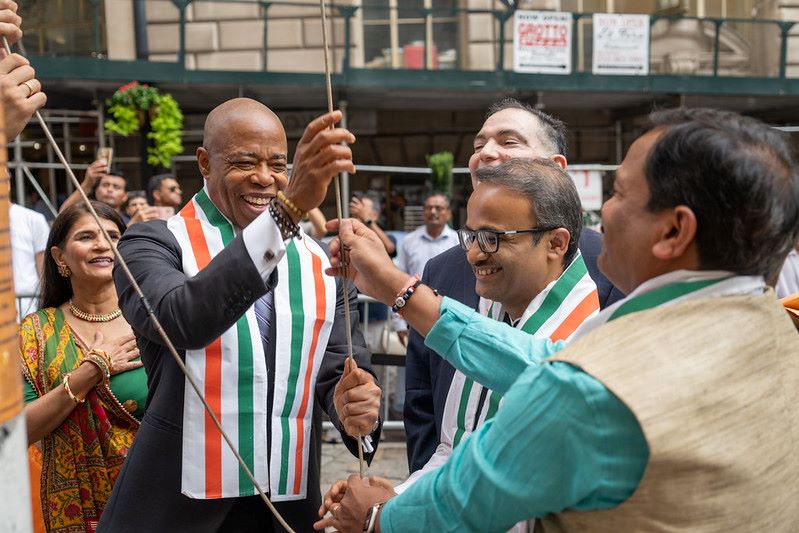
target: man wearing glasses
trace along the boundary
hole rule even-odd
[[[591,279],[577,245],[581,230],[581,204],[573,182],[566,172],[550,158],[512,159],[497,166],[478,169],[476,174],[479,183],[469,201],[466,227],[458,231],[459,242],[476,276],[475,290],[480,297],[479,309],[482,313],[538,338],[567,341],[584,321],[599,312],[599,302],[595,283]],[[497,412],[502,400],[500,395],[455,370],[443,405],[436,405],[434,410],[443,412],[439,435],[439,442],[434,454],[420,470],[415,471],[409,480],[396,490],[400,493],[417,479],[445,462],[455,446]]]
[[[151,177],[148,183],[147,190],[148,201],[152,206],[159,207],[171,207],[176,213],[183,206],[182,190],[174,175],[168,174],[160,174]]]
[[[562,168],[566,169],[566,129],[563,123],[544,113],[509,97],[489,107],[488,116],[474,140],[474,152],[469,161],[472,181],[475,190],[479,189],[477,173],[482,169],[497,166],[510,159],[547,157]],[[456,369],[424,345],[423,337],[411,330],[406,358],[406,391],[404,413],[409,468],[411,472],[419,470],[430,460],[440,443],[445,404]],[[496,275],[478,276],[461,247],[455,246],[430,260],[424,270],[422,281],[443,294],[477,310],[480,296],[474,288],[492,289],[500,279],[506,279],[507,272]],[[595,231],[585,230],[573,236],[582,254],[590,275],[598,287],[600,305],[608,305],[622,296],[598,270],[596,262],[600,246],[600,237]],[[527,287],[528,278],[520,276],[514,282]],[[529,271],[524,274],[530,279],[539,274]],[[514,224],[506,229],[523,229],[518,225]],[[408,270],[412,275],[420,271]],[[474,230],[480,226],[469,226]],[[485,259],[485,264],[493,264]],[[488,293],[487,298],[495,298]]]

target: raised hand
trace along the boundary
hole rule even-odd
[[[340,275],[342,242],[347,250],[347,277],[352,280],[360,291],[390,305],[409,277],[396,268],[387,253],[383,243],[375,233],[360,222],[352,219],[344,219],[340,228],[337,220],[328,221],[327,226],[328,231],[339,233],[338,237],[332,240],[329,247],[332,268],[326,272],[330,275]]]
[[[358,367],[354,360],[347,358],[345,361],[344,372],[334,391],[334,403],[337,415],[346,433],[351,436],[368,435],[375,429],[378,420],[381,395],[381,390],[376,384],[372,375]]]
[[[341,128],[329,129],[341,120],[342,114],[339,110],[318,117],[309,124],[298,144],[294,157],[291,178],[283,194],[302,211],[308,211],[320,205],[326,196],[329,184],[333,177],[341,172],[355,173],[356,170],[352,160],[352,152],[348,145],[355,142],[355,136],[347,130]]]
[[[93,162],[87,169],[84,175],[84,178],[81,185],[87,193],[92,191],[100,177],[108,173],[109,169],[106,159],[100,158]]]
[[[47,100],[45,94],[41,92],[42,85],[35,77],[35,71],[30,65],[29,61],[18,54],[7,55],[4,48],[0,45],[0,96],[5,113],[5,120],[6,136],[9,141],[18,135],[24,128],[36,110],[44,106]],[[21,18],[16,14],[17,4],[10,0],[0,0],[0,36],[4,36],[11,45],[16,42],[22,37],[21,24]]]
[[[10,140],[17,136],[24,128],[36,110],[44,106],[47,99],[45,94],[41,92],[41,84],[35,77],[35,71],[30,65],[27,59],[18,54],[12,54],[0,60],[0,96],[5,113],[6,125],[6,137]]]
[[[155,207],[151,206],[141,206],[131,218],[128,225],[132,225],[136,223],[141,222],[158,219],[158,211]]]
[[[349,205],[349,211],[351,217],[357,219],[362,222],[364,222],[366,217],[366,209],[361,199],[357,197],[353,197]]]
[[[22,20],[20,16],[16,14],[18,6],[17,3],[11,0],[0,0],[0,34],[7,39],[9,45],[12,45],[21,39],[22,33],[20,28]],[[1,47],[0,58],[7,56],[4,47]]]

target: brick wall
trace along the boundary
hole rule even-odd
[[[186,68],[217,70],[264,70],[264,13],[261,6],[254,2],[233,3],[196,0],[186,8]],[[285,72],[320,72],[324,70],[324,62],[319,4],[316,0],[299,0],[309,6],[288,6],[273,4],[266,12],[267,43],[266,58],[266,70]],[[179,12],[172,2],[165,0],[147,0],[146,5],[150,59],[156,61],[176,61],[179,45]],[[336,70],[340,70],[344,48],[344,20],[335,9],[328,9],[328,34],[331,46],[330,58]],[[351,65],[358,66],[361,60],[359,50],[360,32],[356,31],[361,22],[354,17],[352,25]]]

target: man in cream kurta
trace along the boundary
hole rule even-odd
[[[614,195],[602,208],[605,235],[599,265],[610,280],[630,295],[585,324],[568,348],[505,328],[420,286],[405,305],[405,318],[427,337],[425,342],[467,375],[504,394],[504,407],[457,448],[448,462],[397,497],[373,480],[369,485],[353,477],[336,492],[337,518],[321,521],[342,531],[358,531],[369,513],[377,517],[375,531],[433,530],[503,531],[521,519],[539,518],[544,531],[794,531],[799,519],[798,401],[799,349],[793,327],[763,280],[775,275],[799,234],[799,178],[791,146],[780,133],[753,119],[708,109],[677,110],[652,115],[653,129],[634,142],[615,176]],[[360,290],[386,302],[407,275],[384,269],[384,259],[373,255],[376,243],[360,226],[346,224],[341,231]],[[333,265],[338,264],[338,243],[332,244]]]

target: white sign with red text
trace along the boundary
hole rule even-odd
[[[569,175],[573,180],[580,198],[583,210],[591,211],[600,210],[603,202],[602,193],[602,172],[594,170],[568,170]]]
[[[563,12],[537,11],[516,11],[514,29],[514,71],[522,73],[569,74],[572,69],[572,14]]]
[[[592,73],[597,74],[622,75],[647,75],[649,71],[649,51],[650,19],[649,15],[627,14],[593,14],[593,52]]]

